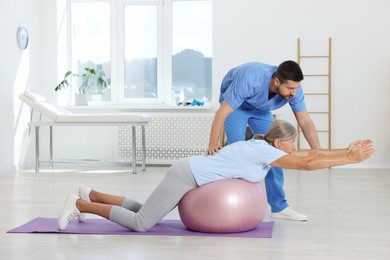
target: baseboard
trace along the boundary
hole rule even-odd
[[[9,165],[11,166],[0,166],[0,174],[11,173],[15,173],[17,170],[15,166],[13,165]]]
[[[390,164],[367,164],[359,163],[357,164],[352,164],[341,166],[331,167],[334,168],[352,169],[383,169],[385,170],[390,169]]]

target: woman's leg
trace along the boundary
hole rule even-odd
[[[127,209],[134,212],[138,212],[142,205],[142,204],[138,202],[122,196],[113,195],[104,193],[91,189],[88,195],[90,202],[82,199],[77,200],[76,205],[80,212],[85,213],[92,213],[109,219],[109,212],[113,206],[119,206]]]
[[[143,206],[140,202],[121,196],[103,193],[93,189],[90,189],[89,193],[87,194],[89,201],[98,203],[111,205],[120,206],[132,211],[137,212]]]
[[[76,202],[76,206],[79,211],[83,213],[91,213],[101,216],[119,224],[133,231],[145,231],[151,228],[174,208],[185,194],[192,189],[197,187],[196,183],[189,166],[188,159],[183,159],[171,166],[162,182],[158,186],[149,197],[145,203],[139,210],[133,211],[121,206],[126,203],[130,204],[135,202],[127,198],[120,196],[106,194],[92,190],[89,196],[92,202],[89,202],[79,198]]]
[[[81,198],[76,201],[76,208],[82,213],[89,213],[93,214],[109,219],[109,214],[111,210],[114,205],[105,204],[101,203],[91,202],[86,201]]]
[[[124,196],[120,196],[108,194],[96,191],[97,190],[92,189],[89,194],[89,198],[91,202],[94,202],[99,203],[112,205],[121,206],[125,198]]]
[[[158,186],[149,197],[138,212],[133,212],[117,206],[113,206],[110,211],[109,219],[133,231],[145,231],[149,229],[176,207],[181,198],[189,191],[197,187],[196,183],[189,166],[188,159],[183,159],[171,166],[162,182]]]

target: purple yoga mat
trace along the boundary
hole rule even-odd
[[[133,232],[115,223],[105,219],[88,219],[83,222],[79,222],[75,220],[70,223],[64,231],[59,231],[57,224],[57,218],[41,218],[41,217],[32,220],[16,228],[7,231],[7,233],[53,233],[76,234],[96,234],[119,235],[143,235],[166,236],[204,236],[227,237],[267,238],[271,238],[273,229],[274,222],[262,222],[254,229],[250,231],[238,233],[218,234],[196,232],[188,230],[180,220],[162,220],[150,230],[146,232]]]

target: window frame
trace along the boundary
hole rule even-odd
[[[92,106],[106,105],[119,106],[128,106],[132,104],[139,106],[140,104],[153,107],[160,106],[173,106],[172,93],[173,86],[172,79],[172,1],[187,1],[185,0],[67,0],[68,31],[67,36],[68,43],[67,54],[68,60],[67,65],[70,69],[72,64],[71,31],[71,27],[70,23],[71,19],[71,3],[76,2],[109,2],[111,7],[110,12],[110,32],[111,38],[110,42],[111,68],[111,101],[89,101]],[[157,98],[127,98],[124,96],[125,50],[125,32],[124,34],[125,26],[124,14],[126,5],[156,5],[157,9],[157,75]],[[212,1],[210,0],[197,0],[200,1]],[[212,98],[207,103],[212,103]]]

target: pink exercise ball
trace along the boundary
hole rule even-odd
[[[255,228],[264,218],[266,210],[266,197],[263,186],[258,183],[254,183],[239,179],[228,179],[210,183],[194,189],[188,192],[180,201],[178,207],[180,217],[185,226],[191,230],[208,233],[234,233],[248,231]]]

